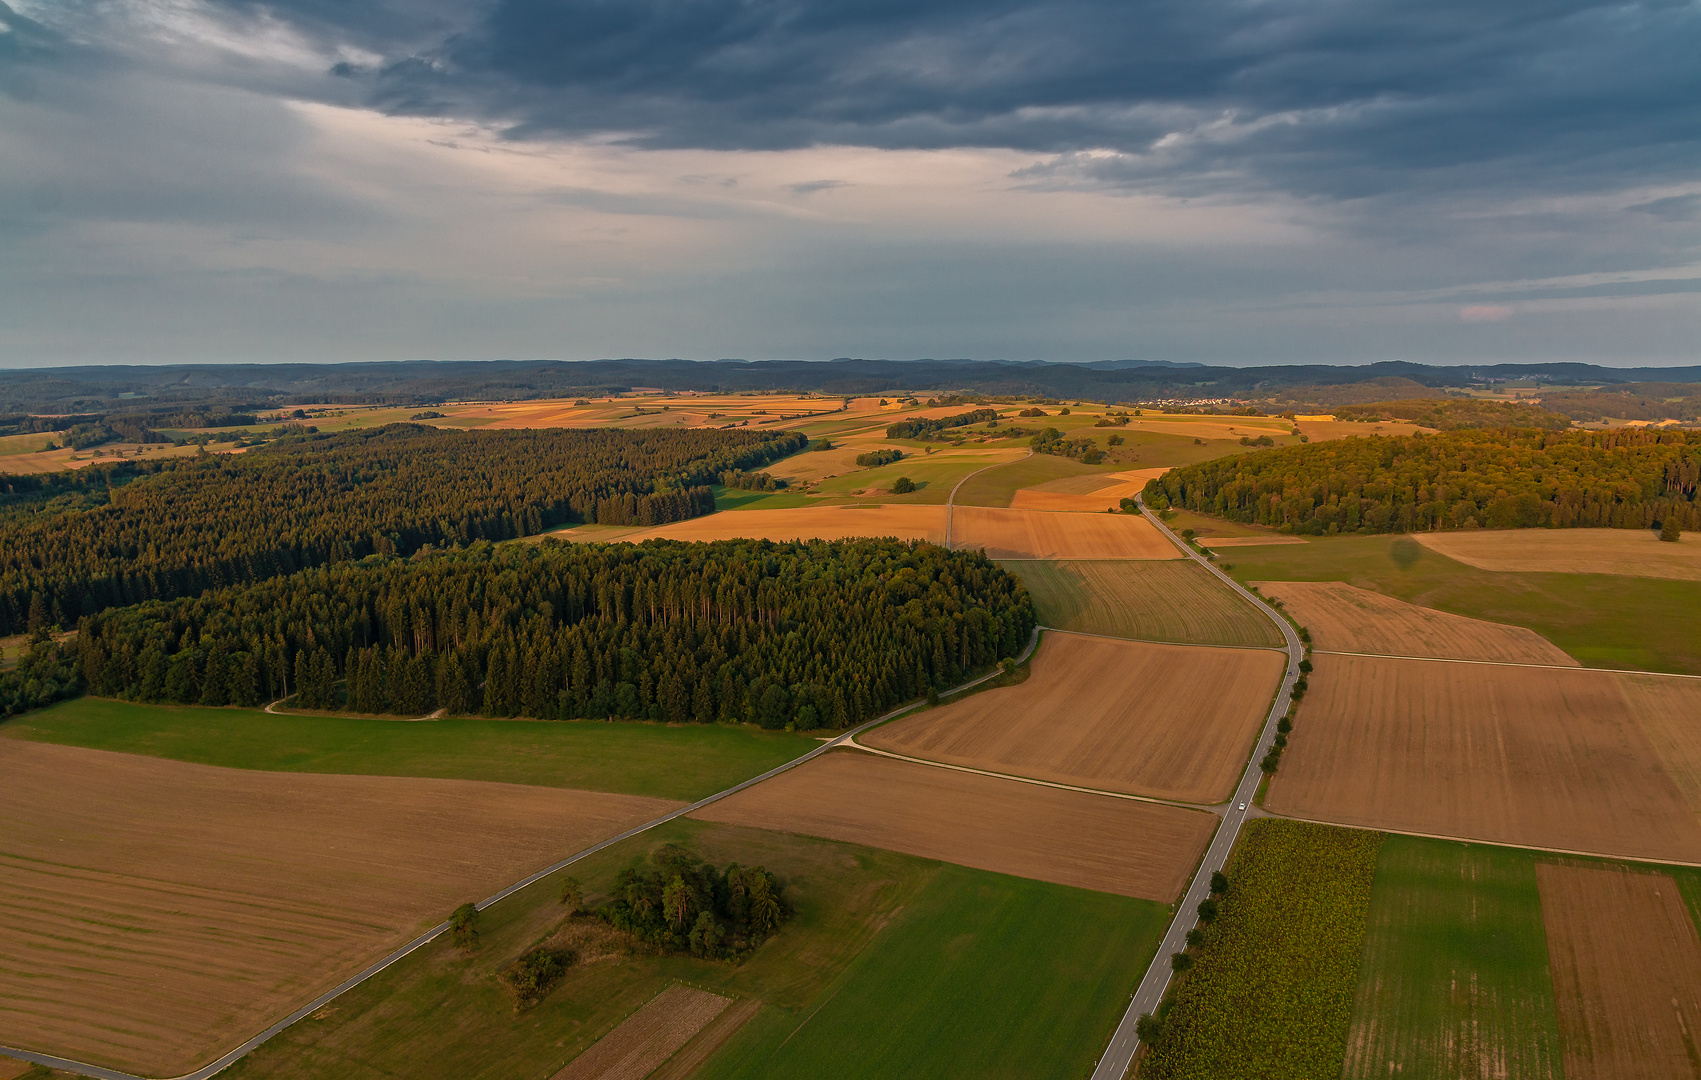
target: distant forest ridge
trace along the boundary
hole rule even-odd
[[[876,360],[842,358],[829,361],[703,361],[631,359],[588,361],[412,361],[328,364],[247,364],[98,366],[0,370],[0,413],[208,412],[243,411],[312,403],[422,405],[454,400],[510,400],[601,395],[643,387],[702,392],[787,391],[866,395],[905,390],[1078,398],[1107,402],[1213,398],[1257,399],[1279,404],[1353,404],[1440,395],[1440,388],[1536,380],[1547,386],[1620,388],[1629,384],[1656,388],[1637,395],[1652,402],[1662,386],[1701,384],[1701,366],[1670,368],[1612,368],[1580,363],[1435,366],[1397,361],[1355,366],[1307,365],[1228,367],[1145,361],[1074,363],[954,360]]]
[[[807,445],[800,433],[694,429],[445,431],[419,425],[397,424],[339,434],[290,436],[249,453],[98,465],[73,472],[0,477],[0,635],[71,623],[81,616],[149,600],[195,595],[205,589],[262,580],[321,565],[533,535],[570,522],[652,526],[714,511],[710,488],[723,471],[755,469]]]
[[[1701,432],[1641,428],[1562,432],[1500,428],[1415,436],[1341,440],[1260,451],[1177,468],[1146,484],[1145,499],[1159,509],[1172,506],[1301,535],[1402,532],[1476,528],[1563,527],[1647,528],[1672,521],[1686,531],[1701,527]]]

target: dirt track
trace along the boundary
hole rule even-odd
[[[176,1075],[210,1058],[467,901],[479,898],[564,854],[679,804],[646,798],[467,781],[253,772],[15,740],[0,740],[0,914],[9,930],[0,939],[0,1029],[9,1041],[153,1075]]]
[[[842,750],[825,756],[692,814],[702,819],[786,831],[875,846],[992,871],[1165,902],[1175,899],[1218,820],[1203,812],[1047,788]]]
[[[1119,514],[1059,513],[967,506],[956,506],[953,526],[952,545],[961,548],[984,547],[990,557],[1002,559],[1174,559],[1182,556],[1145,518]]]
[[[1536,870],[1552,970],[1565,1074],[1568,1080],[1692,1080],[1701,1073],[1701,939],[1671,876],[1602,866],[1538,863]]]
[[[1265,800],[1272,812],[1347,824],[1643,858],[1701,861],[1701,825],[1631,711],[1617,675],[1603,671],[1523,668],[1318,654],[1311,695],[1300,707],[1292,742]]]
[[[1320,650],[1386,655],[1454,658],[1516,663],[1579,666],[1577,661],[1532,630],[1459,616],[1416,605],[1340,582],[1261,582],[1257,585],[1265,595],[1282,600],[1290,614],[1312,633],[1314,647]]]
[[[1013,687],[986,691],[875,729],[859,739],[867,745],[906,755],[1057,782],[1196,803],[1220,802],[1231,792],[1284,669],[1284,656],[1274,651],[1159,645],[1049,632],[1034,659],[1031,678]]]

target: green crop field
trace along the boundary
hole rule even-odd
[[[239,768],[280,771],[455,778],[577,788],[687,800],[700,798],[796,757],[819,744],[810,736],[724,725],[669,726],[649,723],[584,721],[554,722],[466,719],[413,722],[360,718],[276,715],[259,711],[147,705],[84,697],[11,719],[0,726],[5,736]]]
[[[1480,570],[1440,555],[1404,535],[1313,538],[1304,544],[1224,549],[1221,557],[1237,580],[1338,580],[1442,611],[1531,628],[1587,666],[1701,674],[1701,582],[1591,574],[1511,573]]]
[[[1069,458],[1050,454],[1035,454],[987,470],[962,485],[956,501],[961,505],[1008,507],[1017,490],[1068,477],[1106,474],[1127,467],[1108,464],[1093,466],[1083,465]],[[1011,445],[1025,447],[1027,440],[1020,440]]]
[[[1140,1069],[1142,1080],[1221,1080],[1228,1077],[1334,1078],[1342,1067],[1381,834],[1271,819],[1249,821],[1226,870],[1232,885],[1194,967],[1177,981],[1163,1031]]]
[[[1089,1072],[1163,932],[1168,912],[1158,904],[946,865],[892,925],[819,1000],[792,1014],[768,1009],[698,1074],[699,1080],[841,1080],[906,1076],[937,1078],[1077,1078]]]
[[[465,953],[443,938],[394,966],[280,1035],[220,1076],[239,1080],[371,1080],[401,1076],[416,1080],[512,1080],[516,1077],[547,1078],[635,1010],[676,980],[733,997],[754,997],[767,1005],[751,1025],[762,1026],[769,1016],[800,1017],[828,993],[836,978],[941,871],[938,863],[884,851],[760,830],[677,820],[586,859],[483,912],[478,949]],[[520,1013],[495,977],[503,967],[550,933],[565,914],[558,902],[562,881],[570,874],[585,886],[587,902],[599,902],[620,868],[634,864],[664,842],[682,842],[714,864],[762,865],[780,876],[797,915],[741,967],[683,957],[636,956],[573,968],[553,992],[532,1008]]]
[[[1137,639],[1197,644],[1280,647],[1283,639],[1272,621],[1192,561],[1024,561],[1002,564],[1022,579],[1031,593],[1039,619],[1046,626],[1076,632]]]
[[[1497,1076],[1548,1078],[1563,1076],[1553,990],[1533,852],[1390,835],[1381,849],[1373,888],[1344,1078]]]

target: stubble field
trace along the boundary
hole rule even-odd
[[[1541,863],[1537,868],[1563,1051],[1564,1073],[1568,1080],[1690,1080],[1701,1072],[1697,1043],[1701,1036],[1701,937],[1670,875],[1612,866]]]
[[[1280,648],[1283,639],[1271,620],[1191,560],[1137,561],[1055,561],[1025,560],[1006,564],[1029,588],[1041,624],[1078,633],[1191,644]]]
[[[1064,513],[956,506],[952,520],[952,546],[958,548],[982,548],[994,559],[1131,559],[1144,560],[1181,559],[1181,554],[1143,515]]]
[[[1701,861],[1701,825],[1626,701],[1627,689],[1613,673],[1319,654],[1293,740],[1269,789],[1266,805],[1278,813],[1345,824],[1637,858]]]
[[[1426,608],[1339,582],[1258,582],[1264,595],[1281,600],[1292,617],[1310,631],[1317,650],[1382,655],[1468,659],[1512,663],[1578,666],[1577,661],[1530,629],[1483,621]]]
[[[1168,903],[1178,895],[1217,823],[1212,814],[1044,787],[848,751],[831,753],[698,811],[691,816],[703,820],[774,829],[883,848],[1000,873]]]
[[[9,1042],[149,1075],[176,1075],[203,1063],[356,969],[442,919],[460,902],[477,899],[555,859],[679,804],[646,798],[466,781],[257,773],[14,740],[0,740],[0,819],[6,822],[0,866],[0,914],[9,930],[0,939],[0,1027]]]
[[[1499,531],[1459,531],[1414,534],[1415,539],[1431,550],[1478,569],[1500,572],[1545,572],[1575,574],[1605,574],[1701,581],[1701,538],[1687,535],[1675,543],[1660,541],[1655,531],[1643,529],[1523,529]]]
[[[1286,665],[1283,653],[1152,644],[1048,632],[1033,661],[1031,677],[1016,686],[985,692],[884,725],[859,738],[867,745],[905,755],[1050,781],[1193,803],[1219,802],[1230,795]]]
[[[579,539],[637,541],[658,537],[686,541],[705,541],[746,538],[786,541],[797,539],[835,540],[851,537],[892,537],[943,542],[945,526],[945,507],[936,505],[888,505],[842,506],[830,505],[804,508],[722,512],[661,526],[608,532],[586,532],[585,527],[551,534],[570,541]]]

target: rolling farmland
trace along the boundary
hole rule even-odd
[[[10,1040],[152,1075],[175,1075],[209,1060],[362,965],[444,918],[460,902],[482,896],[586,844],[650,818],[678,804],[639,797],[450,780],[300,775],[233,770],[15,740],[0,741],[0,817],[7,821],[5,851],[0,858],[0,909],[10,930],[0,941],[0,967],[8,973],[0,997],[0,1028]]]
[[[1654,531],[1642,529],[1528,529],[1518,530],[1421,533],[1414,538],[1433,551],[1476,568],[1498,572],[1542,572],[1576,574],[1603,574],[1701,581],[1701,540],[1691,536],[1674,543],[1661,542]]]
[[[1218,650],[1122,641],[1048,632],[1034,659],[1032,676],[1016,686],[987,691],[883,725],[859,739],[866,745],[915,757],[1063,783],[1195,803],[1219,802],[1231,793],[1284,669],[1284,654],[1271,650]],[[1187,693],[1165,693],[1165,684],[1188,688]]]
[[[957,506],[954,511],[951,541],[954,548],[984,548],[993,559],[1140,559],[1162,560],[1182,558],[1179,552],[1145,518],[1116,514],[1058,513]]]
[[[770,828],[884,848],[1001,873],[1163,902],[1177,896],[1213,829],[1214,819],[1206,813],[1043,787],[852,752],[834,752],[698,811],[692,816],[702,820]]]
[[[749,538],[783,541],[798,539],[841,539],[853,537],[892,537],[943,542],[946,512],[942,506],[920,505],[867,505],[863,506],[829,506],[716,513],[668,525],[611,533],[568,530],[552,534],[565,539],[626,540],[635,542],[657,537],[685,541],[701,541]]]
[[[1280,647],[1283,639],[1267,619],[1200,567],[1187,560],[1153,561],[1052,561],[1024,560],[1007,563],[1007,568],[1020,577],[1032,595],[1037,616],[1043,625],[1078,633],[1203,645]]]

